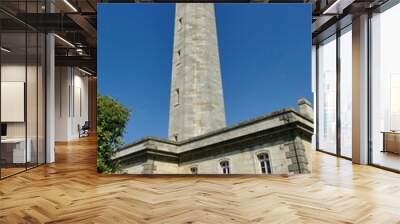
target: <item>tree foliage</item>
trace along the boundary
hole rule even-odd
[[[131,114],[131,110],[123,105],[121,103],[109,96],[104,96],[98,95],[97,100],[97,136],[98,146],[97,165],[97,169],[99,173],[114,173],[120,171],[120,166],[118,162],[112,160],[112,158],[115,154],[117,149],[124,144],[123,139],[123,135],[126,129],[126,126]]]

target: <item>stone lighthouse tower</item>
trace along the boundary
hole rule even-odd
[[[175,141],[181,141],[193,137],[201,135],[226,126],[223,93],[221,76],[214,6],[212,3],[203,4],[195,3],[176,3],[172,73],[169,122],[169,139]]]

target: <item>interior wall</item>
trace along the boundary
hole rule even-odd
[[[8,82],[15,81],[22,82],[26,83],[25,77],[26,73],[26,69],[25,64],[3,64],[1,67],[1,75],[2,73],[1,82]],[[7,137],[18,137],[25,138],[25,122],[7,122]],[[35,99],[27,99],[26,98],[27,102],[32,102],[36,100],[36,88],[34,92],[32,88],[27,88],[27,98],[31,98],[35,97]],[[34,71],[36,75],[36,67],[28,66],[27,69],[29,76]],[[32,116],[36,116],[36,114],[31,114],[27,113],[27,118],[29,121],[37,118],[35,117],[33,118]],[[36,105],[26,105],[31,106],[36,108]],[[30,83],[32,81],[30,77],[28,77]],[[32,85],[36,85],[36,83],[32,83]],[[32,125],[27,126],[32,128]]]
[[[3,63],[1,67],[1,82],[23,82],[26,86],[26,92],[25,97],[26,107],[22,108],[24,114],[26,112],[26,120],[19,122],[2,122],[7,124],[7,138],[23,138],[27,137],[30,150],[28,153],[32,158],[28,158],[28,162],[32,162],[28,166],[40,163],[44,163],[44,139],[44,121],[42,117],[44,117],[43,110],[44,106],[44,90],[38,88],[44,88],[42,73],[42,66],[28,65],[17,63]],[[7,110],[7,108],[2,108],[2,110]]]
[[[88,122],[88,105],[89,107],[88,98],[88,78],[87,76],[83,76],[78,70],[74,69],[74,81],[73,85],[74,103],[72,125],[72,134],[74,138],[79,137],[79,132],[78,125],[82,126],[87,120]],[[77,75],[75,72],[79,72]]]
[[[80,138],[79,137],[78,125],[81,126],[89,119],[89,111],[88,107],[89,103],[88,92],[88,77],[86,76],[76,68],[70,67],[56,67],[56,80],[55,103],[55,118],[56,128],[55,141],[68,141]]]
[[[69,125],[68,127],[69,107],[69,94],[68,96],[70,82],[70,78],[69,71],[67,67],[56,67],[55,70],[55,141],[67,141],[68,139]]]

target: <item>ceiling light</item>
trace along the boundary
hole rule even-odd
[[[90,76],[92,76],[92,73],[89,72],[85,70],[78,67],[78,70]]]
[[[78,10],[67,0],[63,0],[65,4],[67,4],[74,12],[78,12]]]
[[[77,48],[76,51],[78,54],[79,55],[83,55],[84,54],[83,49],[79,48]]]
[[[10,53],[12,51],[4,47],[1,47],[1,51],[3,51],[7,53]]]
[[[58,38],[58,39],[62,41],[66,44],[73,48],[75,48],[75,45],[65,39],[60,36],[56,34],[53,35]]]
[[[322,14],[342,14],[344,9],[353,3],[356,0],[337,0],[325,10],[324,11]]]
[[[324,11],[322,14],[326,14],[331,13],[332,9],[335,9],[340,1],[341,0],[337,0],[325,10]]]

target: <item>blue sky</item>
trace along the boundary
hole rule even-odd
[[[230,125],[287,107],[296,107],[297,100],[303,96],[312,101],[311,84],[311,5],[307,4],[215,4],[219,48],[227,124]],[[168,137],[169,97],[172,61],[174,16],[175,4],[99,4],[98,9],[98,90],[100,94],[112,96],[133,110],[124,138],[127,143],[146,136]]]

